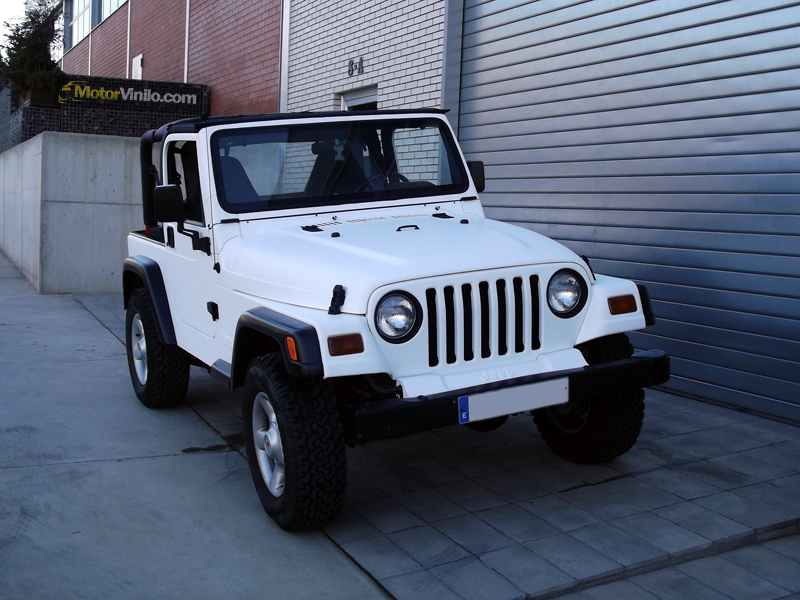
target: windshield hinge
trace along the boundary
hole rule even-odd
[[[178,223],[177,228],[178,232],[191,238],[192,242],[192,249],[202,251],[211,256],[211,241],[209,237],[201,237],[198,231],[189,229],[185,229],[182,223]]]

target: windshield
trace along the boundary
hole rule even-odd
[[[220,130],[211,136],[212,161],[219,200],[223,210],[233,214],[317,206],[425,197],[465,192],[468,188],[468,177],[449,131],[440,120],[432,118],[412,118],[307,124]]]

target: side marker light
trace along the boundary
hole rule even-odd
[[[637,311],[637,303],[634,295],[631,294],[622,296],[612,297],[608,299],[608,304],[611,315],[614,315],[633,313]]]
[[[292,337],[287,336],[286,341],[287,349],[290,357],[293,361],[298,362],[298,356],[295,341]]]
[[[331,356],[339,356],[356,354],[364,352],[364,342],[360,333],[332,336],[328,338],[328,348]]]

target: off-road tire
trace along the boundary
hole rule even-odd
[[[271,353],[253,360],[246,375],[243,408],[243,429],[250,469],[261,502],[268,515],[282,528],[289,531],[299,531],[320,527],[336,516],[340,511],[345,499],[347,480],[345,439],[338,408],[334,400],[326,395],[320,379],[294,377],[288,374],[281,353]],[[267,487],[256,456],[253,426],[253,408],[258,393],[266,394],[274,410],[282,444],[285,474],[285,482],[282,494],[276,497]]]
[[[138,288],[132,293],[128,303],[126,315],[126,350],[130,375],[135,392],[140,401],[147,407],[153,409],[172,407],[179,405],[185,400],[188,387],[190,366],[189,356],[180,347],[162,343],[159,338],[154,311],[147,291],[143,288]],[[136,342],[132,333],[132,325],[137,314],[141,320],[146,346],[146,358],[147,370],[145,384],[141,383],[137,374],[133,354],[133,346]]]
[[[533,411],[534,421],[543,438],[551,449],[564,458],[573,462],[587,464],[607,462],[627,452],[636,442],[642,427],[644,415],[644,393],[642,388],[612,395],[592,398],[581,404],[573,407],[570,414],[559,413],[565,407],[550,407]],[[587,342],[578,346],[588,364],[595,365],[630,357],[633,353],[633,348],[625,334],[616,334]]]

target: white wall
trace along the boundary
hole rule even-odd
[[[288,87],[288,110],[292,112],[310,110],[338,110],[337,94],[373,85],[378,85],[378,109],[439,107],[441,103],[443,33],[445,0],[399,0],[392,2],[377,0],[291,0]],[[348,76],[348,61],[364,58],[364,73]]]
[[[130,230],[142,228],[138,149],[140,141],[135,138],[47,132],[0,154],[0,172],[3,182],[0,194],[0,248],[41,293],[97,293],[121,291],[121,267],[126,254],[125,237]]]

